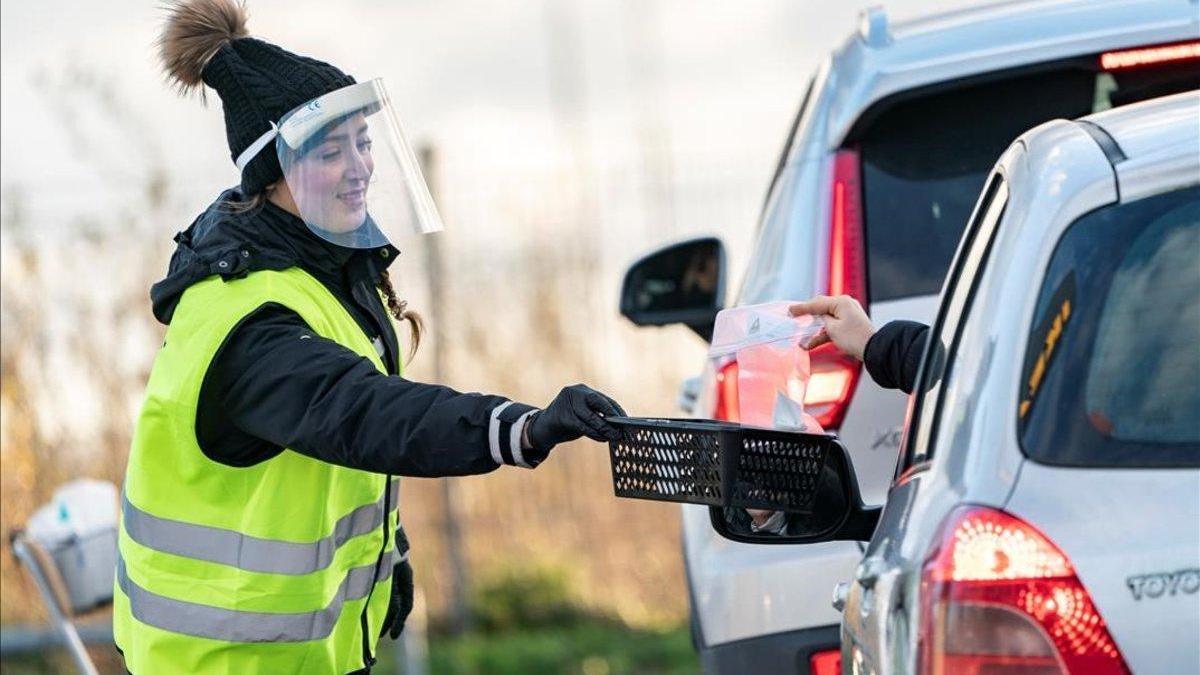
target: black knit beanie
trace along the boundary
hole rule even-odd
[[[287,112],[321,95],[355,83],[354,79],[334,66],[315,59],[294,54],[267,42],[246,36],[244,7],[233,0],[185,0],[170,6],[168,21],[159,43],[165,69],[184,93],[206,84],[215,90],[222,101],[229,149],[233,161]],[[242,194],[247,197],[261,193],[266,187],[282,178],[282,171],[272,144],[260,152],[243,168],[240,184]]]

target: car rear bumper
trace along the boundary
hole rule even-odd
[[[816,651],[840,648],[839,626],[832,625],[761,636],[700,649],[700,656],[703,672],[709,675],[729,675],[751,673],[760,673],[809,675],[809,657]]]

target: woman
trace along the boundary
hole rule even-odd
[[[160,45],[167,73],[185,93],[208,85],[222,99],[229,147],[240,172],[240,185],[224,193],[179,235],[168,273],[151,291],[154,315],[168,327],[135,429],[124,488],[114,614],[114,635],[131,673],[350,673],[370,670],[381,634],[398,635],[412,602],[412,573],[397,516],[396,476],[455,476],[490,472],[502,464],[536,467],[556,444],[582,437],[607,441],[617,434],[604,417],[624,414],[612,399],[581,385],[566,388],[543,410],[505,399],[405,380],[391,317],[408,322],[415,351],[422,323],[395,294],[386,271],[398,253],[389,240],[399,231],[424,232],[439,229],[436,213],[379,82],[359,83],[333,66],[246,36],[244,10],[232,0],[187,0],[171,8]]]

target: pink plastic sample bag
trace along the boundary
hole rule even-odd
[[[803,408],[803,401],[810,374],[810,362],[807,350],[801,347],[824,326],[822,322],[810,316],[791,317],[786,309],[793,303],[786,301],[726,309],[718,313],[708,357],[717,371],[734,359],[737,364],[737,393],[739,420],[741,424],[782,430],[820,433],[824,430]]]

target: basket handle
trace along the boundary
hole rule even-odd
[[[743,445],[742,433],[740,429],[723,429],[718,432],[718,446],[720,450],[721,462],[720,483],[722,506],[727,507],[731,506],[737,478],[739,461]]]

